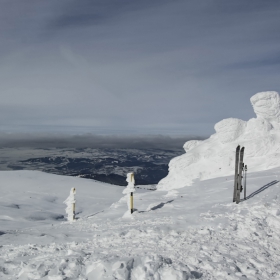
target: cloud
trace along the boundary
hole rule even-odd
[[[43,128],[56,127],[82,127],[89,132],[102,129],[124,131],[136,131],[140,134],[161,133],[162,129],[168,134],[208,135],[212,133],[214,124],[224,118],[235,117],[246,120],[254,116],[249,100],[254,93],[265,90],[280,90],[279,71],[279,50],[280,2],[276,1],[185,1],[181,0],[171,1],[86,0],[36,1],[28,0],[24,2],[17,0],[0,2],[0,35],[2,39],[0,45],[0,125],[10,128],[18,126],[30,127],[35,126]]]
[[[116,1],[92,0],[83,0],[78,2],[74,0],[62,1],[59,11],[58,16],[52,21],[48,27],[49,28],[54,30],[54,32],[61,28],[81,27],[103,23],[107,21],[113,21],[116,17],[120,17],[130,12],[135,11],[144,10],[153,7],[162,5],[168,1],[164,1],[154,0],[156,1],[142,0],[141,2],[135,1],[126,0]]]

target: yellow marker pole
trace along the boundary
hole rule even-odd
[[[131,215],[133,212],[133,192],[131,192],[130,195],[130,205]]]

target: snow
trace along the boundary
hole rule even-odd
[[[124,214],[127,210],[127,189],[86,179],[54,175],[35,171],[0,171],[0,279],[100,280],[111,279],[134,280],[174,280],[197,279],[205,280],[244,279],[280,280],[280,199],[279,166],[277,117],[268,118],[258,115],[256,119],[252,119],[246,122],[234,119],[224,120],[216,125],[216,134],[204,141],[193,141],[185,145],[186,154],[170,161],[170,173],[161,183],[156,191],[149,191],[149,186],[138,188],[134,195],[134,212],[129,220]],[[234,162],[236,143],[245,145],[245,162],[249,168],[247,176],[247,200],[241,200],[240,204],[232,203]],[[63,201],[74,187],[77,191],[75,196],[76,204],[76,222],[66,221]],[[275,97],[275,93],[259,94],[252,102],[254,106],[271,106],[270,100]],[[128,189],[134,189],[134,178],[128,173]]]
[[[123,188],[118,186],[110,185],[90,180],[79,178],[49,174],[37,171],[0,171],[0,188],[1,192],[0,201],[0,231],[14,230],[31,227],[35,225],[46,225],[60,223],[65,220],[65,206],[64,201],[72,188],[76,188],[77,192],[76,197],[77,199],[76,214],[91,215],[108,207],[122,196],[121,192]]]
[[[76,190],[75,188],[71,188],[70,193],[68,197],[63,203],[67,206],[65,210],[67,215],[67,220],[70,221],[74,221],[75,219],[75,206],[76,202],[75,198]]]
[[[235,140],[241,135],[242,135],[246,127],[246,122],[239,119],[231,118],[227,119],[225,119],[217,123],[214,127],[215,130],[219,139],[223,144],[231,142]]]
[[[189,279],[280,279],[280,239],[279,235],[280,225],[280,202],[279,167],[270,170],[248,173],[247,192],[249,199],[237,205],[232,203],[233,183],[233,176],[225,176],[203,181],[196,180],[192,186],[169,191],[155,191],[137,190],[134,196],[136,210],[133,214],[133,219],[124,219],[123,214],[127,209],[126,195],[121,194],[124,188],[83,179],[48,174],[32,171],[20,171],[0,172],[1,192],[0,205],[1,215],[0,226],[1,230],[0,241],[0,279],[157,279],[176,280]],[[75,223],[67,222],[65,218],[56,218],[65,214],[63,201],[71,188],[77,188],[77,219]],[[48,213],[47,219],[30,219],[31,213]]]
[[[253,106],[254,111],[259,119],[260,118],[261,118],[269,120],[267,121],[278,122],[279,124],[280,110],[280,100],[279,95],[277,92],[273,91],[270,91],[266,92],[262,92],[258,93],[253,96],[252,96],[250,100]]]
[[[161,180],[158,185],[158,189],[163,190],[170,190],[192,185],[196,179],[204,180],[225,175],[233,175],[235,162],[234,152],[237,146],[240,145],[245,147],[245,153],[244,160],[250,171],[257,171],[266,170],[280,166],[280,102],[279,93],[272,91],[258,93],[251,97],[251,103],[258,118],[253,118],[248,121],[232,118],[225,119],[217,123],[214,127],[216,131],[210,138],[203,141],[189,141],[185,143],[184,148],[186,153],[171,160],[169,164],[169,172],[168,176]]]
[[[203,141],[200,140],[191,140],[187,142],[186,142],[183,147],[186,152],[192,149],[198,145]]]

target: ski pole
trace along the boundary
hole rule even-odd
[[[242,174],[241,181],[241,187],[240,192],[242,192],[244,188],[243,189],[243,184],[242,183],[244,183],[243,178],[244,180],[244,164],[243,162],[242,169]]]
[[[244,178],[244,200],[246,200],[246,177],[247,169],[247,165],[245,165]]]

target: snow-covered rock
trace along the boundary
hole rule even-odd
[[[250,171],[258,171],[280,166],[280,98],[278,93],[274,91],[256,93],[250,100],[257,118],[253,118],[248,121],[232,118],[225,119],[217,123],[214,127],[216,131],[210,138],[203,141],[198,141],[192,140],[185,143],[183,147],[187,153],[171,160],[169,164],[169,172],[168,176],[160,181],[157,187],[160,190],[170,190],[192,185],[195,179],[203,180],[223,176],[234,174],[235,154],[235,150],[238,144],[245,147],[245,164],[247,164]]]

